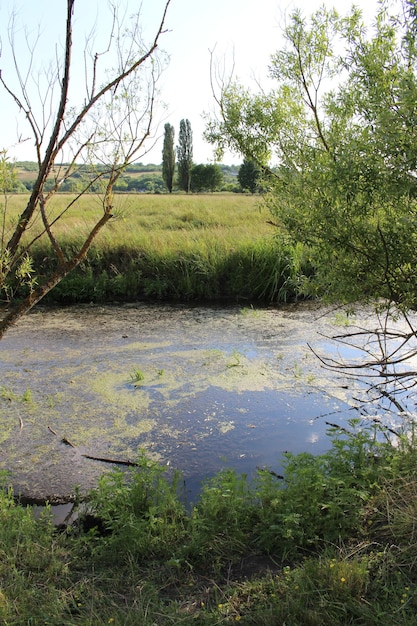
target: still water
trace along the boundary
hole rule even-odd
[[[168,467],[182,470],[187,498],[193,500],[203,479],[228,466],[251,475],[257,467],[267,467],[279,473],[284,451],[320,453],[329,447],[328,424],[347,426],[350,418],[363,415],[358,400],[359,385],[339,372],[326,370],[308,345],[318,353],[361,358],[353,349],[342,349],[328,338],[348,322],[340,311],[308,304],[262,309],[239,307],[194,307],[140,304],[121,306],[85,306],[36,309],[7,334],[0,344],[0,469],[8,470],[16,493],[41,501],[61,502],[71,497],[77,484],[82,492],[94,486],[99,475],[115,466],[89,457],[127,461],[137,459],[141,451]],[[361,325],[370,319],[368,312],[361,312]]]

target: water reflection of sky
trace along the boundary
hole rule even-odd
[[[36,462],[48,488],[59,489],[60,481],[67,486],[72,479],[61,460],[67,452],[51,434],[49,425],[61,436],[73,438],[84,451],[93,450],[97,455],[132,458],[141,448],[183,472],[188,492],[193,495],[203,478],[227,466],[251,475],[257,467],[268,467],[279,474],[284,451],[321,453],[331,445],[327,432],[330,425],[345,427],[350,418],[376,419],[396,428],[401,417],[389,398],[382,396],[377,404],[370,403],[369,378],[354,381],[339,370],[326,370],[307,344],[321,357],[346,362],[361,361],[364,355],[360,348],[332,341],[327,337],[354,330],[335,325],[326,310],[301,306],[278,309],[244,310],[236,307],[143,306],[76,307],[65,309],[38,309],[1,340],[0,377],[2,385],[20,398],[27,389],[31,389],[32,405],[25,405],[20,402],[0,402],[0,427],[5,434],[3,448],[7,453],[0,462],[0,469],[7,465],[25,486],[30,482]],[[131,373],[143,369],[145,381],[137,387],[132,383]],[[415,410],[414,393],[410,391],[403,394],[410,410]],[[59,461],[51,463],[51,449]],[[25,427],[19,431],[19,415]],[[21,458],[30,459],[30,463],[22,463]]]
[[[169,416],[181,433],[180,439],[166,435],[158,448],[166,463],[173,467],[182,469],[189,494],[194,495],[199,483],[206,477],[214,474],[223,468],[232,468],[251,476],[257,467],[269,468],[280,474],[283,454],[289,451],[293,453],[304,452],[320,453],[328,449],[330,443],[327,434],[329,423],[346,427],[348,419],[353,416],[351,407],[324,394],[311,391],[305,394],[272,391],[232,393],[217,387],[212,387],[181,403],[175,416]],[[141,443],[139,439],[131,444],[140,447]],[[161,415],[162,424],[165,418]]]

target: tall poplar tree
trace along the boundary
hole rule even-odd
[[[164,138],[162,160],[162,176],[169,193],[172,193],[175,168],[175,155],[174,144],[175,132],[174,128],[171,124],[167,123],[164,128]]]
[[[188,193],[190,191],[191,181],[191,173],[193,153],[192,131],[190,122],[188,119],[180,121],[179,139],[179,143],[177,147],[178,184],[180,188]]]

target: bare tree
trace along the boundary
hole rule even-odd
[[[7,294],[7,285],[18,278],[26,283],[28,293],[21,302],[9,297],[8,309],[0,322],[0,337],[84,259],[95,237],[115,214],[113,189],[116,182],[128,164],[145,151],[145,141],[152,137],[157,91],[157,82],[163,67],[163,60],[156,50],[165,29],[166,14],[171,0],[166,0],[160,21],[150,43],[144,44],[140,12],[128,20],[117,4],[109,4],[112,18],[107,40],[100,50],[95,50],[94,28],[86,38],[84,55],[84,83],[82,103],[79,105],[80,75],[75,73],[74,50],[76,0],[67,0],[64,44],[61,56],[55,51],[56,59],[37,74],[33,62],[41,36],[37,34],[34,43],[25,35],[30,60],[26,68],[21,67],[18,53],[16,15],[12,16],[7,30],[12,71],[0,73],[0,85],[13,100],[27,122],[36,151],[37,175],[27,204],[14,224],[6,218],[7,202],[0,205],[2,216],[2,238],[0,242],[0,291]],[[56,234],[57,223],[72,209],[81,195],[97,188],[99,182],[101,186],[99,214],[79,248],[71,254],[65,253]],[[78,169],[83,171],[83,186],[58,214],[50,209],[50,201],[63,184]],[[46,276],[41,276],[33,266],[30,255],[31,248],[38,239],[46,236],[49,240],[55,268]],[[7,172],[7,164],[3,158],[3,170]]]

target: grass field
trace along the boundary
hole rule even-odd
[[[300,249],[295,249],[277,239],[277,228],[270,224],[270,215],[258,196],[239,194],[165,195],[123,194],[115,196],[114,218],[99,235],[93,245],[86,263],[55,288],[52,295],[55,301],[69,302],[119,300],[129,301],[147,298],[185,300],[216,300],[221,299],[270,302],[282,301],[296,297],[294,287],[298,281],[298,272],[311,272]],[[83,197],[61,217],[54,227],[54,233],[67,255],[77,248],[102,211],[99,197],[92,194]],[[49,242],[42,236],[33,247],[32,255],[41,274],[46,274],[54,265]],[[61,214],[74,198],[64,194],[57,194],[49,206],[51,219]],[[24,208],[26,196],[16,195],[11,200],[11,211],[15,216]],[[30,228],[29,236],[33,237],[40,232],[42,225],[39,215]]]
[[[270,216],[259,196],[240,194],[175,194],[171,195],[127,194],[117,194],[115,198],[115,218],[99,238],[103,240],[110,239],[116,244],[126,241],[126,234],[135,242],[139,241],[146,245],[148,237],[153,234],[160,239],[165,232],[169,247],[173,243],[170,234],[182,235],[186,231],[196,231],[202,239],[210,232],[220,240],[229,240],[238,243],[242,240],[252,240],[273,234],[273,228],[267,223]],[[101,200],[99,196],[90,194],[82,197],[57,225],[56,233],[71,236],[76,228],[85,233],[101,213]],[[75,197],[67,194],[57,194],[49,206],[52,215],[59,215]],[[11,206],[15,215],[23,209],[28,197],[24,195],[15,195],[12,199]]]

